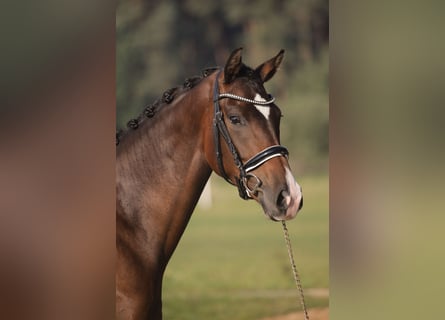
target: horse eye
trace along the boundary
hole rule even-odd
[[[229,118],[232,124],[240,124],[241,122],[240,117],[236,116],[229,116]]]

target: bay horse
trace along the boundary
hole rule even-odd
[[[274,98],[266,92],[263,84],[274,76],[283,59],[284,50],[255,69],[246,66],[241,59],[242,47],[232,52],[223,68],[210,68],[203,71],[203,76],[187,79],[183,86],[166,91],[161,99],[144,109],[143,114],[129,122],[127,132],[117,135],[116,186],[116,237],[117,255],[116,278],[116,307],[117,319],[131,320],[162,320],[161,288],[164,271],[185,229],[205,185],[213,171],[237,187],[241,198],[255,200],[260,203],[267,217],[275,221],[293,219],[302,206],[302,193],[289,168],[287,149],[280,145],[279,136],[280,110],[274,103]]]

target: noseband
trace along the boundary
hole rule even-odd
[[[270,105],[276,100],[272,97],[269,101],[258,101],[249,99],[229,93],[219,93],[218,79],[221,72],[220,70],[215,79],[213,94],[214,109],[213,132],[218,168],[225,180],[231,184],[235,185],[230,179],[225,171],[223,163],[220,140],[220,135],[224,139],[232,155],[235,164],[239,171],[239,176],[235,178],[240,197],[244,199],[251,199],[263,182],[258,177],[250,172],[254,170],[272,158],[281,156],[288,157],[288,151],[284,146],[278,145],[274,145],[266,148],[258,153],[243,164],[236,147],[233,143],[224,120],[224,116],[220,108],[219,99],[228,98],[258,105]],[[254,183],[253,187],[249,187],[248,181],[252,179]]]

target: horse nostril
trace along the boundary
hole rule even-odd
[[[301,197],[301,198],[298,210],[300,210],[303,206],[303,197]]]
[[[279,194],[277,200],[277,207],[281,210],[287,210],[288,207],[290,202],[290,195],[288,191],[286,190],[282,190]]]

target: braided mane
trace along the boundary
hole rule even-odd
[[[120,144],[121,139],[130,131],[138,129],[140,125],[145,119],[154,117],[158,110],[163,106],[170,103],[180,94],[194,87],[201,82],[202,79],[210,75],[214,72],[220,68],[217,67],[211,67],[203,70],[200,76],[195,76],[185,79],[184,83],[180,86],[174,87],[169,89],[164,92],[161,98],[157,99],[154,103],[149,105],[144,108],[141,114],[139,114],[137,118],[132,119],[127,122],[127,127],[125,130],[121,129],[116,132],[116,146]]]

